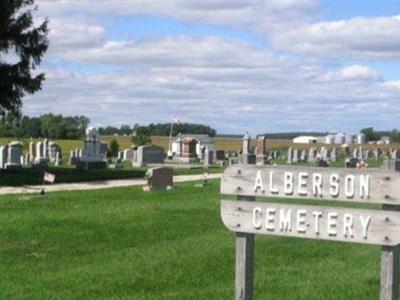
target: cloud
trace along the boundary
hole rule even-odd
[[[59,54],[65,51],[74,51],[78,49],[85,49],[103,44],[106,39],[106,32],[104,28],[85,19],[68,18],[62,17],[64,18],[51,18],[49,21],[49,29],[50,51],[54,54]]]
[[[213,1],[176,1],[156,2],[152,1],[98,0],[81,0],[77,1],[61,0],[38,0],[39,10],[42,15],[58,16],[68,14],[78,14],[105,16],[150,15],[164,16],[187,22],[206,24],[240,27],[251,30],[260,31],[267,33],[275,31],[283,31],[289,26],[294,27],[314,17],[319,6],[319,0],[295,1],[233,1],[229,2]]]
[[[318,59],[348,57],[370,58],[391,57],[387,49],[378,47],[378,43],[389,43],[381,37],[383,25],[374,25],[382,29],[369,32],[359,27],[370,25],[372,19],[354,20],[313,23],[319,1],[281,1],[215,2],[185,1],[167,2],[105,1],[81,1],[42,0],[38,2],[41,16],[50,15],[51,58],[60,59],[61,63],[44,63],[47,80],[41,92],[25,99],[24,112],[33,115],[39,115],[48,111],[65,114],[84,114],[90,117],[93,125],[115,125],[141,123],[167,122],[176,114],[184,121],[208,124],[223,133],[238,133],[248,131],[254,133],[291,130],[330,130],[338,128],[345,131],[355,131],[368,126],[388,128],[398,127],[400,84],[396,81],[384,81],[382,75],[360,62],[326,64]],[[256,47],[245,40],[210,35],[197,37],[170,35],[137,41],[125,40],[113,40],[109,38],[109,19],[141,14],[165,16],[188,22],[228,26],[232,29],[241,28],[255,32],[265,38],[270,47],[264,45]],[[371,36],[375,47],[367,47]],[[293,52],[306,55],[297,57]]]
[[[328,130],[340,123],[344,131],[375,122],[391,107],[391,115],[397,110],[400,92],[396,85],[385,82],[377,72],[363,65],[355,65],[334,69],[325,67],[315,62],[272,53],[267,50],[254,48],[239,41],[211,38],[168,37],[143,41],[135,44],[121,42],[113,43],[107,42],[102,46],[70,53],[65,57],[74,63],[119,65],[121,69],[116,73],[111,71],[88,74],[63,68],[46,70],[47,78],[43,91],[25,101],[24,109],[32,114],[42,114],[44,109],[58,113],[87,114],[95,125],[168,122],[173,115],[178,115],[185,121],[209,124],[222,132],[258,132],[300,129],[309,130]],[[381,120],[380,124],[387,124],[389,120]],[[396,122],[397,118],[392,117],[391,122]]]
[[[60,53],[60,56],[70,61],[83,63],[102,64],[139,66],[156,67],[176,67],[178,66],[228,68],[232,67],[261,68],[276,67],[277,64],[285,64],[285,58],[267,51],[256,50],[241,41],[223,39],[214,37],[196,38],[181,36],[174,36],[157,39],[153,39],[135,42],[108,41],[102,45],[88,49],[82,49],[67,51]]]
[[[381,17],[369,18],[359,17],[346,20],[327,22],[323,22],[312,24],[305,24],[297,29],[286,32],[275,36],[272,43],[279,49],[285,49],[321,58],[341,58],[364,59],[400,59],[400,16],[393,16],[391,17]]]
[[[63,16],[70,14],[102,17],[109,16],[117,17],[121,16],[144,15],[164,16],[187,22],[206,24],[228,26],[254,32],[271,44],[275,49],[304,54],[310,57],[346,59],[400,59],[400,16],[389,16],[368,18],[360,17],[344,20],[325,22],[316,22],[320,17],[319,8],[320,4],[319,0],[301,1],[242,1],[236,2],[202,1],[171,1],[165,2],[110,0],[82,0],[78,1],[58,0],[39,0],[39,10],[42,15]]]

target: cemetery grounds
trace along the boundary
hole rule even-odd
[[[16,195],[0,197],[0,299],[167,299],[233,299],[234,287],[234,234],[223,226],[219,213],[220,194],[219,189],[220,180],[212,180],[211,185],[203,188],[196,187],[194,182],[180,183],[171,191],[159,191],[143,192],[140,187],[118,188],[103,190],[48,193],[44,195]],[[344,243],[264,236],[256,236],[255,299],[377,299],[379,294],[380,247]]]

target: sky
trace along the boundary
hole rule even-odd
[[[23,113],[34,117],[49,112],[66,115],[85,115],[90,118],[92,126],[113,126],[170,122],[176,116],[183,122],[206,124],[224,134],[258,133],[292,131],[340,131],[354,133],[370,125],[377,129],[389,129],[400,128],[400,0],[326,1],[199,1],[59,0],[35,0],[38,7],[35,17],[37,24],[48,17],[50,46],[38,71],[46,72],[46,80],[42,90],[34,95],[24,97]]]

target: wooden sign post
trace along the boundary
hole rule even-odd
[[[286,167],[244,165],[235,165],[228,168],[223,175],[221,182],[221,194],[238,196],[236,201],[221,200],[221,219],[229,230],[236,232],[236,259],[235,300],[253,300],[254,248],[254,234],[262,234],[357,243],[377,245],[381,245],[381,300],[394,300],[398,298],[400,226],[400,212],[397,211],[400,204],[400,174],[393,171],[313,168],[309,167]],[[256,197],[303,199],[311,199],[323,201],[343,201],[359,203],[383,203],[383,210],[377,210],[320,206],[286,204],[255,201]]]

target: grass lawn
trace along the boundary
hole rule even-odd
[[[233,299],[234,283],[234,234],[223,227],[219,214],[219,181],[212,181],[212,187],[196,188],[193,182],[180,184],[173,191],[144,193],[139,187],[89,191],[65,192],[50,193],[42,197],[14,195],[0,197],[0,299],[203,299]],[[260,236],[256,237],[256,249],[255,299],[378,299],[380,247],[330,242]]]

